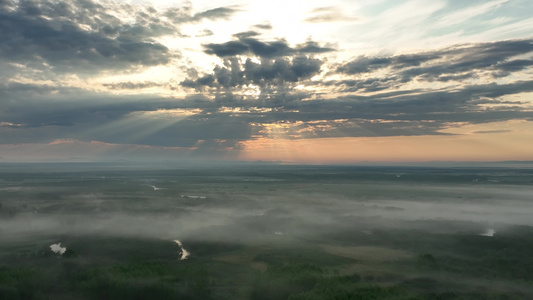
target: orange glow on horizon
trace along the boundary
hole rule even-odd
[[[413,162],[436,161],[493,161],[516,160],[533,160],[533,133],[518,132],[449,135],[417,136],[321,138],[311,139],[276,139],[264,138],[243,142],[239,158],[248,161],[278,161],[304,163],[351,163],[367,161],[376,162]],[[526,122],[530,128],[532,122]]]

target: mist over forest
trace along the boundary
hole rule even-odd
[[[533,249],[533,202],[533,170],[528,168],[508,168],[494,167],[320,166],[264,164],[228,164],[210,167],[166,167],[100,166],[77,164],[23,165],[6,164],[0,173],[0,233],[2,237],[0,252],[0,295],[5,299],[39,299],[52,296],[65,299],[145,299],[154,297],[170,299],[335,299],[343,295],[349,299],[505,299],[528,299],[532,296],[533,262],[529,255]]]

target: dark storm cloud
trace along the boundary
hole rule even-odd
[[[370,57],[362,55],[351,61],[337,67],[337,72],[353,75],[361,75],[383,69],[387,69],[401,76],[403,83],[414,79],[430,81],[438,80],[438,81],[461,80],[478,76],[474,70],[478,72],[487,72],[496,77],[502,77],[514,72],[523,70],[533,65],[533,59],[515,58],[516,56],[530,54],[533,50],[533,39],[525,40],[501,41],[492,43],[469,44],[456,46],[418,54],[392,56]]]
[[[322,53],[336,51],[333,48],[319,45],[318,43],[310,41],[306,43],[297,45],[293,48],[288,45],[287,41],[283,40],[271,41],[264,42],[249,36],[236,36],[240,39],[219,44],[213,43],[204,45],[206,53],[215,55],[223,58],[225,57],[248,54],[260,57],[270,58],[284,56],[289,56],[299,54],[303,54]]]
[[[106,7],[86,0],[58,1],[28,1],[10,2],[11,9],[0,9],[0,55],[1,59],[25,64],[29,61],[38,61],[50,66],[54,71],[91,72],[106,69],[128,68],[138,66],[151,66],[168,63],[176,54],[152,38],[173,33],[175,29],[159,19],[149,17],[150,10],[136,13],[137,22],[133,23],[122,21],[109,13]]]

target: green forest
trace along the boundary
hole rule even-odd
[[[246,170],[184,171],[144,171],[0,173],[0,299],[289,299],[408,299],[412,300],[455,299],[533,299],[533,228],[528,222],[533,174],[527,170],[515,170],[365,169],[284,167],[263,170],[261,174]],[[495,184],[495,178],[507,182]]]

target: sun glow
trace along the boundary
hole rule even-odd
[[[511,160],[532,160],[531,149],[533,149],[533,122],[529,121],[516,120],[507,122],[500,122],[478,125],[466,125],[445,130],[449,133],[453,132],[459,135],[427,136],[362,137],[318,138],[309,138],[289,139],[288,128],[292,125],[284,123],[266,125],[262,132],[264,136],[241,143],[240,159],[252,161],[259,160],[281,161],[303,163],[349,163],[369,161],[432,161],[437,157],[443,161],[488,161]]]

